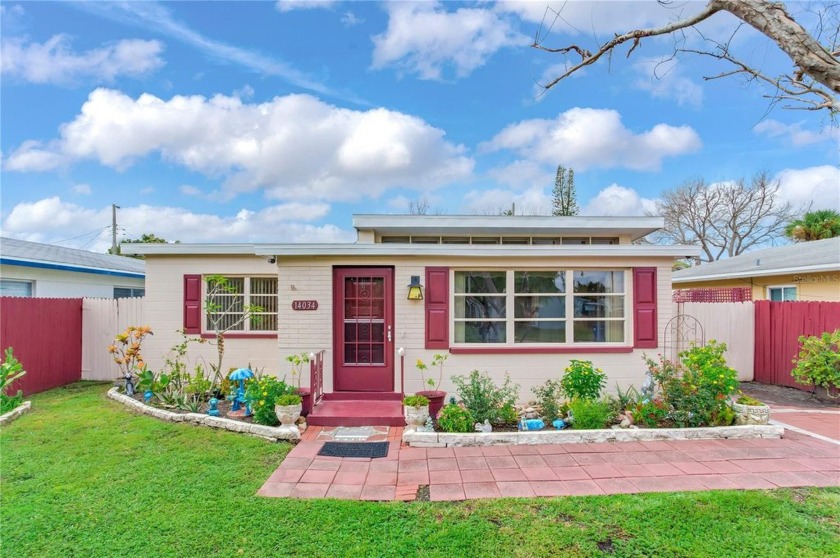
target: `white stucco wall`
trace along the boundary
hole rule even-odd
[[[145,280],[141,278],[137,278],[49,269],[10,265],[1,265],[0,270],[0,278],[14,280],[31,281],[33,285],[33,296],[43,298],[77,298],[82,297],[113,298],[114,287],[143,288]]]
[[[373,266],[394,266],[395,304],[394,342],[395,390],[400,390],[399,346],[406,349],[405,363],[406,393],[423,389],[414,363],[418,357],[428,362],[436,351],[424,349],[425,306],[423,301],[407,301],[406,294],[411,275],[419,275],[425,284],[425,266],[438,266],[464,269],[496,267],[500,269],[612,268],[657,267],[658,295],[658,333],[661,346],[666,322],[671,318],[671,258],[567,258],[555,260],[518,258],[500,267],[498,260],[470,259],[468,263],[450,258],[355,258],[351,261],[325,257],[280,259],[276,265],[268,264],[265,258],[250,256],[151,256],[147,258],[146,303],[146,320],[156,333],[147,342],[145,355],[151,366],[160,367],[167,352],[180,338],[176,332],[183,324],[183,274],[278,275],[279,334],[277,339],[227,339],[224,367],[253,365],[280,376],[288,374],[290,366],[285,361],[285,355],[325,350],[325,392],[333,389],[332,304],[332,274],[334,265]],[[608,388],[613,391],[617,382],[623,388],[631,384],[639,386],[644,378],[643,349],[624,353],[506,354],[450,354],[445,368],[443,388],[451,394],[455,391],[449,377],[476,369],[488,372],[500,382],[507,371],[515,382],[520,384],[522,400],[532,399],[531,389],[549,378],[559,378],[571,359],[591,360],[608,374]],[[191,358],[213,362],[216,348],[204,345],[190,348]],[[317,311],[292,311],[291,300],[317,300],[319,305]],[[626,296],[632,297],[632,273],[627,273],[625,288]],[[628,345],[632,345],[632,311],[628,315]],[[647,353],[655,355],[658,349],[648,349]]]

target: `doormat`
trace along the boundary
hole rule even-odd
[[[340,457],[369,458],[379,458],[388,456],[389,442],[370,442],[366,443],[350,442],[341,442],[327,441],[323,446],[318,453],[319,456]]]

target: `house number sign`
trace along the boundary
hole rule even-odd
[[[295,311],[313,311],[318,309],[318,302],[315,300],[292,300],[292,309]]]

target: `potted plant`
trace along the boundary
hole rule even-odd
[[[290,363],[292,367],[292,384],[297,394],[301,396],[302,400],[302,415],[307,417],[312,408],[312,403],[311,386],[308,388],[300,386],[302,376],[303,372],[302,367],[310,362],[310,357],[308,353],[303,353],[287,356],[286,361]]]
[[[770,407],[758,400],[746,395],[740,395],[732,406],[736,416],[735,423],[739,425],[759,425],[768,424],[770,415]]]
[[[275,413],[283,426],[293,425],[300,417],[302,409],[301,396],[297,394],[285,394],[278,396],[275,400]]]
[[[433,377],[425,378],[425,372],[429,368],[419,357],[416,362],[416,367],[420,372],[423,385],[429,386],[431,389],[417,392],[417,395],[423,396],[429,400],[429,414],[435,418],[442,407],[447,393],[438,389],[442,382],[444,364],[449,354],[435,354],[432,359],[431,366],[437,366],[439,369],[439,377],[436,382]]]
[[[406,396],[403,401],[405,422],[407,426],[413,426],[417,427],[425,425],[429,415],[429,399],[421,395]]]

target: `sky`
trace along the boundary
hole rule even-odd
[[[5,236],[103,252],[111,245],[111,204],[117,204],[118,238],[127,240],[147,233],[182,242],[353,242],[353,213],[408,213],[411,203],[427,204],[429,213],[495,215],[515,204],[517,214],[550,214],[556,166],[572,167],[582,215],[642,215],[653,210],[662,192],[699,177],[711,184],[736,180],[764,171],[780,181],[782,198],[798,207],[840,208],[838,131],[822,112],[784,109],[765,98],[770,91],[737,77],[704,80],[731,69],[706,57],[673,54],[675,37],[646,39],[627,57],[627,46],[546,91],[541,86],[575,62],[575,57],[531,48],[536,36],[549,48],[576,44],[594,51],[604,39],[636,27],[657,26],[701,10],[703,2],[673,2],[667,8],[655,2],[350,2],[283,0],[276,2],[0,2],[1,69],[0,80],[0,233]],[[736,54],[773,76],[790,70],[790,61],[767,38],[722,12],[679,37],[684,48],[702,48],[706,39],[732,38]],[[789,4],[790,12],[807,27],[815,22],[815,3]]]

